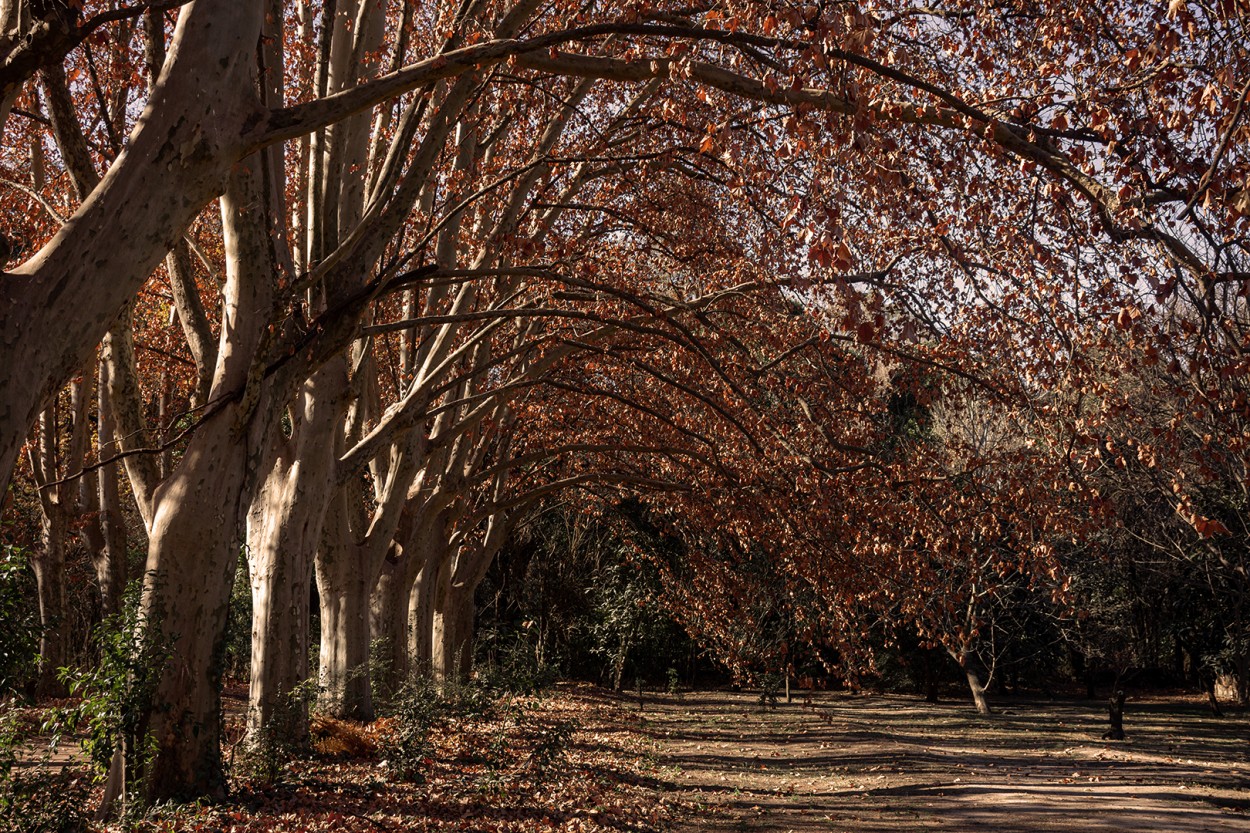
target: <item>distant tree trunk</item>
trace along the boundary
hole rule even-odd
[[[41,543],[39,549],[31,554],[31,565],[35,576],[40,620],[40,632],[37,692],[38,697],[56,697],[64,694],[64,686],[58,678],[58,672],[67,662],[67,632],[65,626],[67,599],[65,580],[66,545],[69,534],[69,517],[63,507],[55,504],[50,512],[46,511],[41,525]]]
[[[447,672],[452,667],[447,654],[447,630],[449,623],[445,618],[451,593],[451,581],[454,568],[454,555],[444,551],[433,555],[427,563],[428,577],[423,570],[419,592],[424,595],[419,613],[423,620],[421,626],[428,622],[430,646],[430,667],[432,676],[439,683],[445,681]]]
[[[103,465],[98,473],[99,525],[103,546],[93,554],[93,562],[101,595],[102,612],[105,617],[120,613],[122,606],[122,599],[127,579],[128,541],[122,509],[118,463]],[[99,422],[98,427],[99,459],[107,459],[117,454],[116,425],[108,392],[108,364],[102,360],[99,369],[98,402]]]
[[[624,671],[626,664],[629,644],[627,635],[623,632],[621,638],[619,647],[614,659],[612,673],[612,683],[613,691],[618,692],[622,692]]]
[[[977,712],[984,715],[992,714],[992,710],[979,674],[974,665],[968,664],[964,669]]]
[[[320,707],[332,715],[370,721],[374,714],[369,677],[371,595],[399,528],[405,502],[426,455],[428,441],[424,431],[414,430],[397,437],[371,459],[372,501],[365,501],[363,478],[356,472],[336,471],[336,493],[332,500],[315,563],[321,608]],[[359,398],[364,400],[339,437],[348,442],[356,433],[371,401],[367,390]],[[335,371],[336,383],[348,392],[346,363]],[[357,370],[368,360],[368,353],[357,354],[352,361]]]
[[[376,579],[362,562],[362,546],[354,541],[346,514],[350,510],[343,505],[349,498],[341,493],[334,500],[326,525],[326,531],[316,556],[316,575],[320,601],[319,708],[335,717],[367,721],[374,716],[368,669],[370,632],[370,593]]]
[[[468,679],[472,669],[472,642],[474,607],[473,593],[465,593],[462,589],[453,587],[448,589],[442,607],[436,610],[433,630],[434,646],[434,669],[436,678],[443,683],[462,683]]]
[[[1236,689],[1237,705],[1242,706],[1250,705],[1250,652],[1242,651],[1236,658],[1237,667],[1236,676]]]
[[[1117,690],[1113,696],[1108,702],[1110,729],[1102,736],[1104,740],[1125,740],[1125,733],[1123,727],[1123,713],[1126,697],[1126,693],[1122,690]]]
[[[512,515],[499,512],[491,515],[483,532],[481,541],[474,546],[462,547],[457,555],[449,584],[443,597],[442,618],[442,645],[435,648],[435,665],[439,668],[440,652],[443,678],[458,681],[467,680],[472,670],[474,618],[476,592],[512,528]],[[498,500],[503,496],[506,479],[505,474],[498,474],[493,485],[493,499]]]
[[[434,589],[443,557],[442,553],[429,552],[422,555],[424,563],[413,585],[409,598],[408,648],[411,662],[415,672],[422,674],[433,674]]]
[[[965,674],[976,710],[979,714],[987,715],[993,712],[986,694],[986,688],[974,657],[966,650],[952,650],[948,652],[953,657]]]
[[[374,686],[383,697],[392,697],[401,689],[409,675],[408,642],[407,638],[409,581],[408,576],[416,555],[397,545],[393,545],[386,558],[371,595],[370,606],[370,624],[371,640],[379,654],[380,664]]]
[[[434,629],[434,665],[436,678],[445,684],[461,683],[467,680],[470,669],[463,664],[465,639],[462,634],[465,616],[459,601],[449,604],[436,614]]]
[[[1208,700],[1209,707],[1214,717],[1223,717],[1224,715],[1220,706],[1216,692],[1217,676],[1212,673],[1205,674],[1204,685]]]
[[[71,532],[71,522],[77,512],[74,484],[55,482],[68,473],[81,471],[85,413],[82,384],[73,385],[72,419],[75,436],[71,438],[67,452],[62,453],[60,409],[55,401],[40,414],[38,437],[32,448],[29,460],[38,489],[41,518],[40,543],[30,554],[30,562],[35,578],[40,621],[40,641],[36,695],[40,697],[54,697],[64,695],[64,687],[59,678],[59,669],[66,665],[68,653],[68,634],[66,628],[67,597],[65,581],[66,554]]]

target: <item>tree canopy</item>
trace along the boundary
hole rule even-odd
[[[287,695],[309,677],[310,582],[319,594],[318,707],[339,716],[372,717],[369,640],[387,640],[394,685],[410,669],[468,673],[476,589],[519,528],[558,496],[589,514],[637,499],[683,552],[636,550],[657,565],[678,618],[733,663],[790,664],[799,644],[823,644],[852,675],[872,662],[871,634],[942,647],[981,688],[1000,655],[989,641],[1016,593],[1034,593],[1049,616],[1074,622],[1073,579],[1137,546],[1201,568],[1219,608],[1208,641],[1246,685],[1250,648],[1244,558],[1247,418],[1250,36],[1243,2],[867,3],[280,0],[143,2],[1,0],[0,198],[6,271],[0,281],[0,463],[16,539],[29,543],[43,617],[41,684],[51,692],[65,654],[63,565],[75,534],[92,555],[105,610],[117,608],[128,573],[143,576],[142,634],[171,648],[139,724],[155,741],[144,784],[152,798],[208,794],[222,789],[218,686],[229,593],[243,551],[253,600],[249,742],[306,731]],[[742,638],[751,616],[780,626],[786,635],[759,650]],[[142,567],[126,566],[128,540],[147,548]]]

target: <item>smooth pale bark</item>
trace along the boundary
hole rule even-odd
[[[481,541],[475,546],[462,548],[456,559],[442,607],[436,611],[434,627],[434,663],[436,675],[442,680],[465,681],[472,671],[473,641],[476,592],[503,545],[511,526],[509,515],[497,512],[489,518]],[[503,474],[496,476],[492,488],[492,497],[497,500],[502,497],[506,478]]]
[[[291,694],[308,678],[309,624],[309,591],[312,579],[314,554],[320,541],[328,502],[333,493],[334,437],[341,414],[338,399],[325,395],[326,376],[342,370],[340,357],[310,379],[301,393],[301,412],[291,441],[281,437],[280,425],[271,426],[271,441],[278,447],[263,483],[253,498],[248,521],[248,554],[253,614],[248,723],[248,745],[261,748],[276,739],[301,745],[307,736],[307,703]]]
[[[120,451],[130,452],[154,446],[142,412],[142,400],[136,363],[132,324],[133,316],[132,304],[128,304],[104,338],[101,347],[101,360],[105,370],[103,385],[106,389],[111,417]],[[152,524],[153,496],[161,478],[156,455],[149,453],[129,453],[122,461],[136,506],[146,529],[150,532]]]
[[[101,615],[105,619],[121,612],[127,576],[128,540],[118,480],[119,468],[116,463],[107,463],[83,472],[92,427],[88,412],[92,400],[96,407],[97,459],[106,460],[117,453],[116,428],[108,392],[108,367],[101,358],[83,375],[83,380],[73,385],[75,404],[75,426],[70,446],[73,471],[82,472],[77,478],[77,501],[74,524],[92,562],[100,595]],[[95,385],[91,384],[91,369],[95,371]]]
[[[457,678],[453,644],[456,619],[453,610],[452,577],[454,573],[454,553],[443,551],[429,574],[429,588],[422,588],[428,595],[427,607],[420,611],[421,619],[420,626],[429,628],[430,637],[431,669],[434,679],[441,684]]]
[[[423,555],[422,564],[409,595],[408,634],[408,651],[413,669],[422,674],[433,674],[434,589],[440,565],[446,560],[444,553],[432,550]]]
[[[118,464],[110,463],[101,467],[98,473],[98,489],[99,527],[102,546],[91,554],[101,595],[102,612],[105,617],[120,613],[122,606],[122,598],[127,579],[128,538],[122,508]],[[108,459],[117,453],[116,425],[108,392],[108,366],[101,359],[99,371],[98,394],[98,446],[100,459]]]
[[[320,708],[336,716],[370,720],[374,712],[367,669],[370,646],[370,596],[397,532],[407,496],[428,456],[428,441],[423,431],[412,431],[389,446],[385,465],[377,468],[373,494],[375,509],[366,516],[360,479],[350,478],[341,486],[332,506],[316,561],[318,589],[321,597]]]
[[[369,675],[371,595],[392,542],[407,485],[411,483],[420,454],[410,450],[401,456],[390,474],[395,490],[382,496],[364,535],[353,532],[366,524],[360,508],[360,497],[349,488],[341,489],[333,501],[322,544],[317,553],[316,566],[321,615],[321,636],[319,676],[320,689],[319,708],[335,716],[364,720],[372,719],[373,707]]]
[[[189,247],[185,240],[179,240],[165,260],[177,316],[196,367],[197,384],[192,400],[192,407],[205,403],[212,381],[212,376],[216,363],[217,346],[195,282]]]
[[[37,485],[41,517],[40,545],[31,553],[31,564],[35,576],[40,620],[39,671],[36,692],[41,696],[61,696],[65,688],[58,678],[59,669],[66,665],[68,656],[67,607],[65,572],[67,548],[73,535],[72,527],[79,514],[78,483],[66,478],[82,473],[88,436],[87,417],[88,404],[93,386],[88,377],[74,381],[70,388],[69,441],[63,444],[61,407],[56,400],[40,416],[36,452],[30,456],[31,472]]]
[[[384,563],[373,592],[371,607],[371,631],[373,640],[382,652],[385,673],[377,688],[385,692],[393,692],[414,676],[428,676],[432,669],[430,614],[426,614],[426,623],[423,629],[413,625],[419,616],[421,577],[433,563],[443,558],[446,550],[448,514],[445,510],[445,496],[423,492],[424,500],[416,500],[411,494],[396,536],[396,542]],[[423,603],[428,610],[428,599]]]
[[[151,530],[143,608],[147,637],[173,652],[154,694],[159,706],[152,711],[150,728],[157,751],[149,772],[149,790],[152,798],[185,798],[223,793],[224,783],[219,746],[221,729],[219,704],[220,658],[230,589],[240,542],[239,530],[248,463],[247,444],[237,437],[229,411],[216,415],[199,428],[175,473],[156,491],[154,524]]]
[[[164,72],[140,118],[125,150],[64,227],[37,254],[0,279],[0,366],[7,369],[0,377],[0,486],[6,487],[28,427],[53,390],[79,368],[198,211],[221,191],[232,164],[243,154],[243,134],[262,116],[254,90],[255,52],[260,33],[262,4],[253,0],[196,0],[182,9]]]
[[[415,555],[397,543],[393,543],[386,557],[371,595],[370,606],[370,626],[371,642],[379,657],[379,665],[375,670],[374,688],[384,697],[394,696],[410,676],[411,668],[406,636],[408,620],[408,592],[411,586],[408,576],[414,572],[412,565],[417,562]]]
[[[264,223],[256,220],[261,197],[254,175],[256,159],[235,169],[221,202],[227,271],[218,362],[206,417],[193,435],[178,466],[155,492],[142,611],[147,638],[173,650],[157,684],[149,727],[156,750],[145,782],[150,799],[183,798],[224,794],[219,697],[220,666],[228,602],[248,506],[249,487],[262,461],[259,449],[273,413],[252,396],[239,397],[264,346],[273,309],[273,275]]]
[[[354,540],[348,514],[358,510],[349,503],[357,497],[345,489],[335,496],[326,525],[326,535],[316,557],[316,573],[320,600],[321,630],[319,661],[319,708],[336,717],[368,721],[374,717],[368,670],[369,648],[369,596],[376,577],[366,563],[364,543]]]

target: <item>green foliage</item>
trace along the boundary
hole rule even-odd
[[[393,730],[382,744],[381,757],[389,780],[405,783],[424,783],[426,770],[431,762],[433,751],[430,733],[442,712],[441,696],[428,676],[421,676],[409,681],[397,694],[390,705],[389,716],[395,721]]]
[[[257,737],[249,737],[243,745],[237,758],[231,762],[232,775],[258,785],[273,786],[282,782],[291,761],[309,750],[307,733],[294,731],[295,726],[306,727],[310,708],[315,703],[318,693],[318,679],[314,665],[313,673],[288,693],[280,707],[276,709]]]
[[[671,695],[679,693],[680,688],[680,678],[678,670],[674,667],[670,666],[666,671],[665,692]]]
[[[232,761],[231,772],[232,776],[262,786],[274,786],[282,783],[288,765],[299,750],[295,745],[288,743],[283,735],[276,731],[264,731],[262,742],[245,744],[236,760]]]
[[[514,784],[523,779],[533,788],[549,782],[567,763],[572,740],[580,725],[574,720],[560,720],[553,723],[546,723],[538,717],[534,709],[537,701],[522,699],[509,699],[502,710],[503,714],[482,751],[481,761],[484,767],[477,786],[480,791],[488,795],[502,795]],[[516,744],[518,739],[530,747],[530,753],[518,765]]]
[[[616,523],[559,510],[540,514],[509,542],[478,592],[477,668],[494,686],[520,693],[539,690],[558,677],[582,679],[616,687],[641,675],[649,684],[666,684],[669,669],[683,666],[690,653],[690,641],[661,604],[661,583],[654,565],[636,560]]]
[[[19,713],[15,709],[0,710],[0,830],[66,832],[83,830],[86,823],[85,809],[89,804],[89,783],[69,767],[55,768],[48,763],[48,751],[42,758],[20,768],[16,766],[18,749],[30,742],[29,733]]]
[[[765,672],[759,676],[760,693],[758,701],[761,708],[776,708],[779,700],[779,695],[785,683],[785,674],[776,672]]]
[[[239,558],[228,604],[225,642],[223,652],[223,673],[225,677],[240,679],[247,677],[250,669],[252,620],[252,594],[245,550]]]
[[[34,579],[25,552],[18,547],[5,545],[0,552],[0,622],[4,623],[0,631],[0,697],[23,689],[35,672],[40,628],[37,609],[32,601],[35,597]]]
[[[580,727],[574,720],[562,720],[550,726],[541,726],[534,736],[535,745],[530,757],[530,768],[537,782],[545,781],[549,775],[567,762],[569,749],[573,736]]]
[[[522,638],[504,642],[488,662],[479,663],[478,677],[483,687],[489,690],[518,695],[535,694],[548,689],[560,678],[560,671],[556,666],[540,661],[534,650]]]
[[[16,761],[16,753],[23,734],[21,730],[21,724],[17,713],[11,709],[0,710],[0,780],[7,779],[10,775],[12,768]]]
[[[91,795],[88,780],[68,767],[57,770],[47,765],[40,765],[19,773],[11,773],[0,780],[0,830],[35,831],[42,833],[78,833],[86,828],[88,820],[87,809],[90,805]]]
[[[126,593],[122,612],[103,621],[94,636],[100,659],[94,667],[82,670],[61,669],[61,677],[72,695],[81,698],[78,705],[61,713],[63,730],[86,729],[86,737],[81,743],[99,774],[106,773],[117,749],[122,749],[127,774],[144,773],[152,752],[152,740],[147,729],[147,716],[153,706],[156,689],[164,666],[171,656],[171,646],[161,635],[158,620],[144,622],[139,606],[140,584],[133,581]],[[133,799],[141,799],[141,779],[132,779],[126,789]],[[129,800],[127,806],[140,807],[141,800]]]
[[[480,682],[444,685],[440,688],[430,676],[422,674],[412,677],[387,704],[386,714],[393,722],[393,729],[382,743],[381,756],[390,780],[408,783],[423,783],[434,751],[430,733],[439,722],[452,719],[479,720],[492,716],[495,706],[495,691]]]

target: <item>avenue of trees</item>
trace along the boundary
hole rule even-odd
[[[644,600],[621,590],[597,647],[620,687],[638,610],[661,602],[716,660],[738,674],[835,672],[850,682],[880,671],[886,656],[955,664],[982,710],[988,688],[1052,651],[1078,676],[1160,667],[1250,696],[1250,581],[1247,564],[1250,415],[1250,13],[1243,2],[907,2],[435,0],[0,0],[0,474],[6,554],[32,571],[40,623],[33,686],[41,696],[63,694],[63,667],[83,657],[73,608],[85,563],[101,617],[120,612],[128,582],[141,585],[135,638],[158,658],[126,771],[151,800],[219,795],[224,789],[219,697],[232,590],[241,574],[250,588],[249,746],[305,736],[309,703],[290,694],[315,679],[315,709],[344,719],[373,719],[375,698],[424,673],[446,682],[472,673],[478,591],[555,554],[544,542],[589,533],[614,542],[620,561],[579,560],[611,589],[623,564],[655,578]]]

